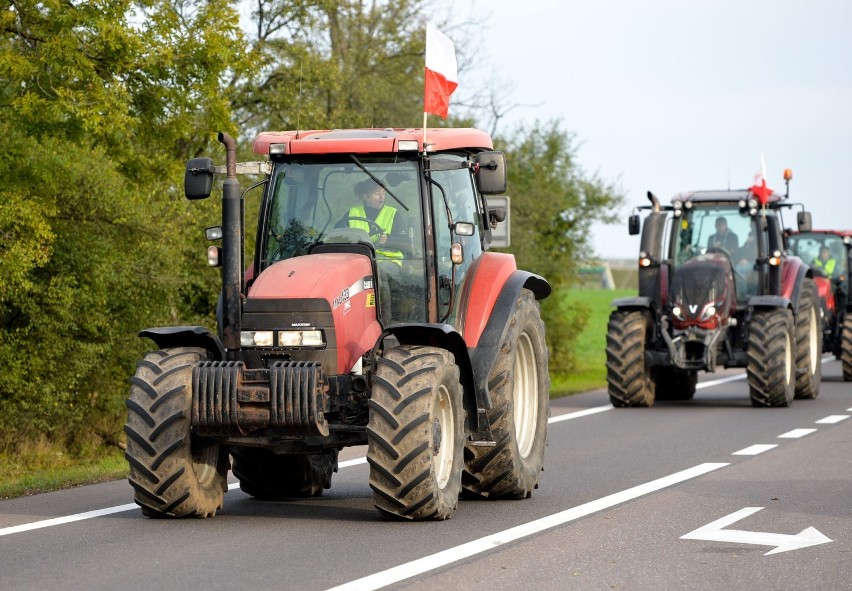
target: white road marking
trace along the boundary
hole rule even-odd
[[[705,463],[683,471],[624,490],[591,502],[460,545],[332,588],[327,591],[372,591],[442,567],[511,542],[595,513],[625,502],[697,477],[729,465],[728,463]]]
[[[730,525],[763,509],[765,507],[746,507],[699,528],[681,537],[681,539],[689,539],[774,546],[776,547],[763,555],[769,555],[826,543],[833,541],[814,528],[808,527],[796,535],[724,529]]]
[[[776,444],[756,444],[733,453],[732,455],[745,455],[750,456],[757,455],[764,452],[772,449],[779,446]]]
[[[127,511],[138,508],[138,504],[132,503],[123,505],[76,514],[19,525],[0,529],[0,536],[17,533],[79,521],[112,514]]]
[[[840,422],[849,418],[849,415],[831,415],[825,418],[815,421],[815,423],[820,424],[835,424]]]
[[[604,405],[602,406],[594,407],[587,409],[570,413],[563,414],[552,417],[547,421],[550,423],[554,423],[562,421],[591,415],[610,410],[614,408],[612,405]]]
[[[793,438],[793,439],[802,437],[817,431],[817,429],[813,429],[811,428],[807,429],[801,428],[803,429],[795,429],[786,433],[779,435],[778,438]]]
[[[741,380],[745,379],[747,377],[745,373],[732,376],[706,381],[701,382],[696,385],[696,390],[711,387],[722,384],[734,381]]]

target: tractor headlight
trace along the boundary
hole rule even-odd
[[[704,309],[700,320],[706,320],[712,318],[716,313],[716,307],[712,304],[708,304]]]
[[[269,330],[267,331],[241,331],[240,343],[242,347],[271,347],[273,344],[273,331]]]
[[[283,347],[297,347],[301,346],[308,347],[317,347],[325,345],[323,338],[322,330],[292,330],[290,331],[278,331],[278,346]]]
[[[684,316],[683,315],[683,311],[681,307],[677,305],[675,305],[672,309],[672,313],[677,319],[681,320],[685,320]]]

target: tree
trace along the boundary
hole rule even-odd
[[[593,175],[587,175],[576,163],[575,135],[563,130],[560,120],[517,127],[505,140],[498,139],[495,143],[507,153],[509,185],[508,193],[511,197],[512,245],[519,267],[537,272],[548,280],[554,289],[554,296],[543,301],[542,312],[547,328],[548,343],[551,355],[551,369],[557,373],[567,373],[573,365],[572,350],[575,332],[582,326],[582,316],[566,308],[559,293],[574,282],[579,261],[589,256],[589,229],[595,221],[614,222],[617,207],[623,199],[616,188]]]
[[[209,314],[215,302],[215,290],[188,259],[188,231],[196,231],[195,211],[186,207],[177,192],[183,160],[212,141],[211,129],[230,129],[230,99],[226,83],[245,67],[245,56],[236,13],[228,2],[103,0],[84,3],[18,0],[5,4],[0,19],[0,168],[4,182],[0,194],[0,341],[0,444],[5,450],[21,441],[22,434],[39,433],[71,451],[118,438],[127,378],[144,345],[134,335],[141,327]],[[197,302],[197,285],[214,294]]]

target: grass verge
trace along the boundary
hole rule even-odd
[[[14,471],[0,467],[0,499],[4,499],[42,493],[90,484],[127,478],[129,469],[122,451],[115,450],[100,458],[79,461],[63,460],[55,466],[44,466],[22,474],[20,469]],[[5,458],[0,458],[0,466],[10,466],[11,462],[7,462]]]
[[[572,308],[579,309],[587,318],[586,326],[577,336],[575,347],[575,371],[568,375],[552,376],[551,397],[559,397],[606,387],[606,342],[607,324],[611,310],[610,303],[616,298],[635,295],[635,290],[570,289],[565,292],[563,296]]]

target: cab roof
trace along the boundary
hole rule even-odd
[[[747,200],[755,197],[750,189],[739,189],[737,190],[715,190],[695,191],[680,193],[673,197],[672,202],[691,202],[695,203],[708,202],[729,202],[736,203],[742,200]],[[777,203],[784,200],[784,196],[773,192],[768,198],[768,204]]]
[[[284,144],[283,153],[289,154],[388,153],[403,151],[414,152],[413,142],[416,142],[416,151],[423,151],[423,128],[363,128],[359,129],[313,130],[261,132],[253,141],[253,153],[269,156],[271,144]],[[483,131],[472,128],[426,128],[426,147],[428,152],[463,150],[481,151],[494,149],[491,137]],[[407,140],[401,149],[399,142]]]

